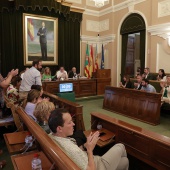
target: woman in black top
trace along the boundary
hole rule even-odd
[[[120,82],[120,87],[125,88],[132,88],[132,84],[130,80],[130,77],[127,75],[126,74],[123,78],[123,80],[124,81]]]

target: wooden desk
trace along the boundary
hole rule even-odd
[[[111,138],[107,139],[109,140],[103,141],[99,139],[97,143],[97,146],[101,147],[101,148],[106,146],[110,144],[115,142],[114,137],[115,139],[115,134],[110,131],[106,129],[102,128],[103,129],[99,130],[100,133],[103,132],[107,134],[111,135]],[[91,130],[84,131],[85,136],[88,137],[91,132],[95,132],[96,130],[95,129],[91,129]]]
[[[73,83],[73,89],[75,93],[75,96],[78,97],[88,96],[92,96],[97,94],[96,91],[96,79],[79,79],[75,80],[71,79],[73,80],[55,81],[43,81],[42,83],[44,91],[48,92],[52,94],[55,94],[59,92],[59,84],[64,83]]]
[[[11,156],[12,162],[14,166],[14,169],[17,170],[32,170],[32,166],[31,166],[32,164],[31,163],[35,153],[39,154],[39,158],[41,159],[42,165],[42,169],[45,170],[49,170],[51,168],[52,164],[49,160],[45,155],[43,152],[35,151],[27,153],[24,154],[21,154],[13,156]]]
[[[103,103],[103,107],[104,109],[112,111],[138,120],[147,123],[154,125],[156,125],[160,123],[160,116],[161,96],[163,96],[159,93],[150,93],[132,89],[120,88],[116,87],[106,86],[105,90],[105,94]]]
[[[144,129],[119,120],[97,112],[92,112],[91,115],[92,129],[96,128],[99,121],[101,123],[104,128],[114,133],[115,133],[115,143],[122,143],[124,144],[128,154],[129,154],[140,160],[153,167],[159,170],[169,170],[170,168],[170,138]]]
[[[24,150],[20,150],[24,147],[25,143],[25,138],[27,134],[27,131],[23,131],[21,132],[17,132],[4,134],[4,137],[6,145],[10,154],[13,154],[20,153],[24,152]],[[34,150],[36,148],[35,144],[27,151]]]
[[[5,118],[0,119],[0,126],[5,126],[14,125],[15,123],[14,124],[14,119],[11,117],[5,117],[7,118],[3,117]]]

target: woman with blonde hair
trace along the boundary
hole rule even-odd
[[[51,111],[53,111],[55,108],[54,104],[52,102],[46,101],[45,100],[41,102],[36,105],[33,115],[36,117],[37,122],[44,130],[45,131],[49,134],[50,133],[50,129],[48,125],[48,121]]]
[[[42,75],[42,81],[48,81],[46,80],[50,81],[56,76],[51,76],[51,71],[49,67],[47,67],[44,69],[44,73]]]
[[[38,99],[40,96],[40,91],[33,89],[31,90],[30,90],[28,94],[25,108],[25,112],[33,119],[36,121],[36,118],[33,114],[35,108],[38,101]]]

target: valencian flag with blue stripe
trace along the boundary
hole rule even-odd
[[[34,28],[33,21],[30,17],[29,19],[28,17],[27,22],[28,34],[32,42],[34,39]]]
[[[102,43],[102,52],[101,65],[101,69],[104,69],[104,48]]]
[[[86,51],[85,64],[84,71],[85,69],[85,76],[89,78],[90,78],[90,74],[89,61],[89,46],[87,43]]]

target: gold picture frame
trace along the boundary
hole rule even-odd
[[[58,18],[44,16],[28,14],[27,13],[23,13],[23,39],[24,59],[24,65],[31,65],[33,60],[38,60],[36,59],[42,60],[43,65],[58,65]]]

